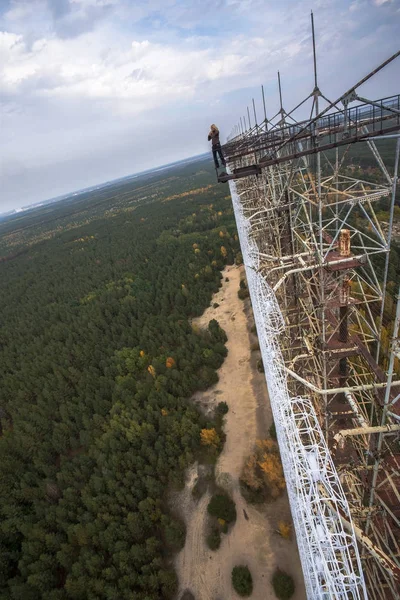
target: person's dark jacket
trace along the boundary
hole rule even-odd
[[[208,135],[208,141],[212,140],[212,147],[220,145],[219,135],[219,131],[217,130],[211,130]]]

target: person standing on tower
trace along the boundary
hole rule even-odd
[[[223,156],[222,150],[219,138],[219,129],[215,124],[211,124],[210,131],[208,135],[208,141],[212,140],[212,149],[213,157],[216,169],[220,168],[219,167],[218,157],[217,154],[218,154],[221,160],[222,165],[225,166],[227,165]]]

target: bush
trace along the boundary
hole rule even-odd
[[[263,363],[262,359],[258,359],[257,362],[256,366],[257,370],[261,373],[263,373],[265,372]]]
[[[185,544],[186,532],[186,527],[184,522],[182,521],[170,518],[165,515],[162,518],[162,523],[164,530],[164,536],[167,546],[175,552],[179,551],[183,548]]]
[[[294,580],[290,575],[283,571],[277,568],[274,573],[272,579],[272,583],[274,590],[275,594],[279,600],[289,600],[293,596],[295,589]]]
[[[215,342],[220,342],[224,344],[228,340],[227,336],[225,332],[220,326],[217,320],[216,319],[212,319],[209,323],[208,328],[209,332],[214,339]]]
[[[214,528],[211,533],[207,536],[207,544],[210,549],[214,551],[218,549],[220,547],[221,539],[220,533],[218,528]]]
[[[292,531],[292,527],[291,523],[284,521],[279,521],[278,526],[278,531],[281,536],[285,539],[291,540]]]
[[[208,505],[207,509],[209,514],[218,518],[222,519],[228,523],[232,522],[236,520],[236,511],[235,504],[231,498],[225,494],[215,494],[211,499]]]
[[[215,428],[208,429],[206,428],[201,430],[200,435],[200,440],[202,445],[210,447],[213,449],[218,450],[221,444],[221,440]]]
[[[247,299],[245,298],[249,297],[249,290],[247,289],[239,289],[238,293],[238,297],[242,300]]]
[[[229,408],[226,402],[222,401],[217,405],[216,411],[218,415],[224,415],[228,413],[229,409]]]
[[[241,596],[250,596],[252,592],[253,588],[252,576],[247,566],[235,566],[232,571],[232,577],[231,575],[232,584],[236,592]]]
[[[260,349],[260,345],[258,339],[257,341],[252,343],[251,346],[251,351],[259,351]]]
[[[269,428],[269,434],[272,439],[276,441],[277,440],[276,427],[274,421]]]
[[[269,438],[264,440],[257,440],[255,451],[246,461],[242,471],[240,479],[242,492],[248,501],[253,502],[260,502],[262,499],[267,500],[274,500],[280,496],[285,488],[285,481],[277,442]]]
[[[241,279],[239,284],[241,289],[247,289],[247,284],[245,280],[243,279]]]
[[[159,571],[159,576],[161,587],[162,597],[166,599],[172,599],[176,595],[178,588],[178,581],[176,573],[174,571],[166,570]]]
[[[218,382],[219,380],[218,374],[216,372],[213,368],[207,366],[203,366],[198,373],[197,385],[199,390],[205,390]]]
[[[227,276],[225,279],[225,282],[229,282],[229,278]]]
[[[218,308],[220,306],[219,303],[214,303],[213,306],[214,309]]]
[[[228,353],[228,351],[225,345],[221,342],[217,342],[214,346],[214,352],[221,355],[222,357],[226,357]]]
[[[240,251],[236,254],[235,259],[235,264],[237,265],[241,265],[243,262],[243,257],[241,252]]]

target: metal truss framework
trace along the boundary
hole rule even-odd
[[[400,359],[398,334],[400,317],[400,299],[393,323],[388,323],[384,304],[390,300],[388,274],[400,148],[400,96],[376,101],[358,97],[356,89],[382,67],[375,70],[335,102],[329,102],[318,89],[315,59],[315,89],[306,100],[312,101],[309,121],[295,121],[296,109],[287,114],[282,105],[276,117],[258,124],[253,101],[255,125],[239,123],[224,150],[233,204],[260,343],[267,382],[288,489],[308,598],[367,598],[396,600],[400,597]],[[380,183],[372,183],[353,176],[345,161],[350,147],[354,142],[368,148],[382,175]],[[384,161],[375,142],[378,135],[395,146],[394,168]],[[386,229],[377,217],[376,204],[385,199],[391,217]],[[392,340],[387,353],[382,325],[392,326]],[[348,104],[358,99],[359,105],[351,109]],[[325,99],[327,107],[320,111],[319,104]]]

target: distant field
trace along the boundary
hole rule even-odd
[[[0,222],[0,259],[15,254],[57,234],[66,229],[73,229],[97,219],[108,212],[131,212],[137,205],[152,202],[165,197],[180,194],[197,187],[199,189],[216,184],[215,173],[210,159],[202,159],[192,163],[140,175],[136,178],[125,182],[118,181],[113,185],[83,193],[77,196],[73,195],[66,199],[10,216]],[[219,191],[229,193],[226,185],[219,184]]]

